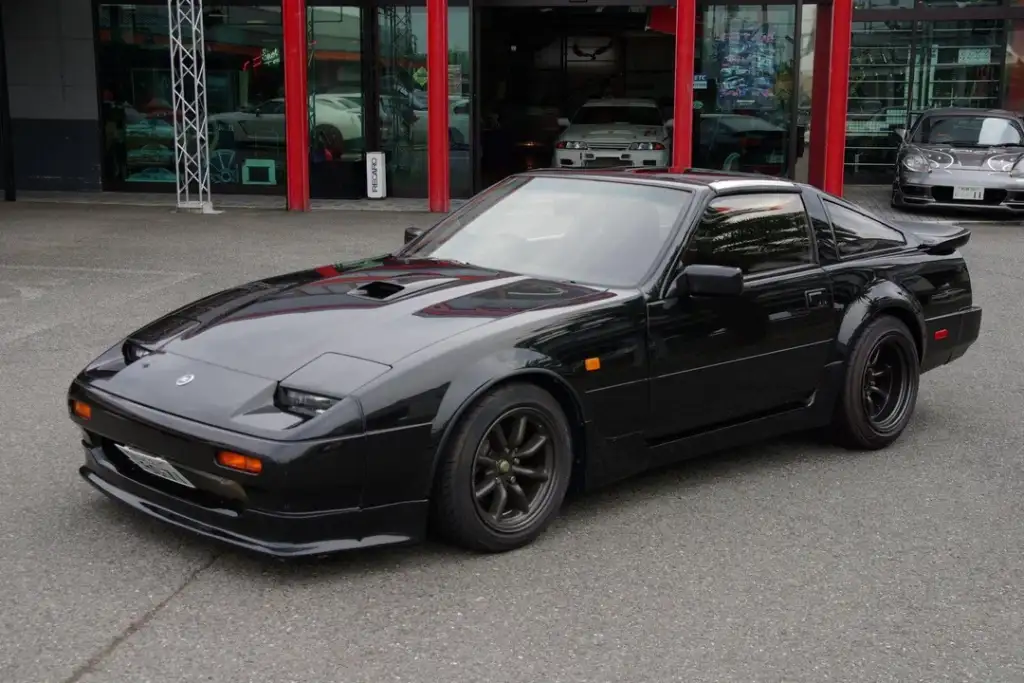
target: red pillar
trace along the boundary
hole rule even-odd
[[[831,34],[830,69],[824,173],[824,190],[838,196],[842,196],[843,190],[849,75],[851,59],[853,0],[833,0],[831,15]]]
[[[675,32],[676,36],[675,50],[674,121],[672,144],[672,168],[678,173],[692,165],[692,132],[694,96],[693,91],[696,9],[696,0],[676,0]]]
[[[427,85],[428,125],[427,138],[429,211],[434,212],[446,212],[450,210],[449,141],[448,124],[448,7],[447,0],[427,0]]]
[[[285,119],[286,149],[287,209],[297,211],[308,211],[310,207],[309,172],[308,90],[307,83],[307,28],[305,0],[282,0],[282,26],[284,53]]]
[[[830,66],[832,6],[828,4],[817,4],[812,82],[812,93],[808,171],[808,183],[815,187],[824,188],[825,153],[827,141],[828,119],[827,115],[830,83]]]

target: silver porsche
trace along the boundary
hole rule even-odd
[[[992,109],[945,108],[925,111],[908,130],[896,129],[902,141],[898,151],[892,194],[892,207],[905,209],[919,207],[1024,213],[1024,117],[1014,112]]]

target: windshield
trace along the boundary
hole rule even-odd
[[[421,240],[398,253],[403,257],[460,261],[483,268],[515,272],[542,278],[615,287],[637,286],[652,266],[683,208],[692,200],[692,194],[685,190],[583,178],[518,177],[494,187],[473,203],[442,221]]]
[[[1021,133],[1010,119],[1000,117],[960,115],[934,116],[925,118],[917,129],[912,140],[915,143],[960,146],[965,147],[1011,145],[1020,145],[1022,141]]]
[[[649,126],[663,126],[663,120],[658,107],[640,105],[634,106],[591,105],[580,108],[572,122],[573,125],[598,125],[619,124]]]

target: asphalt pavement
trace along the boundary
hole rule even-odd
[[[977,225],[967,254],[984,317],[981,339],[962,360],[924,377],[915,420],[897,445],[877,453],[850,453],[797,436],[683,464],[574,501],[536,545],[507,555],[477,556],[435,545],[365,552],[291,565],[251,558],[158,524],[109,502],[79,479],[80,445],[64,404],[66,386],[81,366],[141,323],[199,296],[261,276],[373,254],[397,246],[407,225],[427,226],[429,214],[327,211],[304,215],[236,209],[217,216],[178,215],[161,208],[21,204],[0,206],[0,511],[0,683],[89,682],[343,683],[513,681],[603,683],[980,681],[986,683],[1024,682],[1024,334],[1024,225]]]

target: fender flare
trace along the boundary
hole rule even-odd
[[[849,358],[866,325],[881,315],[886,314],[892,315],[907,325],[916,341],[919,359],[923,359],[927,350],[927,342],[924,332],[926,328],[922,305],[910,292],[892,281],[879,280],[872,284],[862,296],[846,306],[838,331],[834,360],[839,360],[845,363]]]
[[[573,456],[580,457],[585,446],[583,427],[588,418],[578,392],[555,370],[560,367],[556,361],[538,352],[528,349],[513,349],[491,355],[466,368],[449,385],[436,412],[432,425],[430,444],[432,451],[430,477],[433,482],[443,453],[462,417],[483,395],[498,385],[519,380],[532,381],[546,389],[557,388],[555,398],[565,411],[570,424],[576,452]]]

